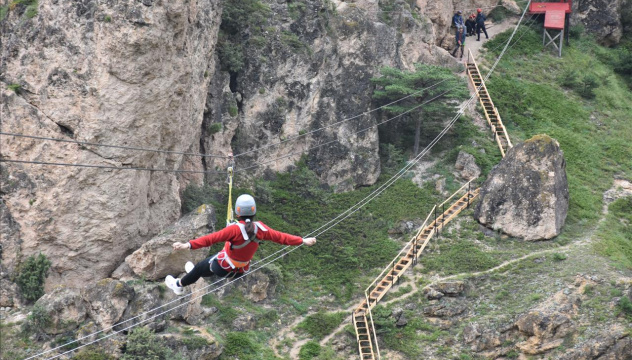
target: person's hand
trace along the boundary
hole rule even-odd
[[[172,246],[174,250],[181,250],[190,249],[188,241],[187,243],[183,243],[177,242],[175,244],[174,242]]]
[[[316,242],[316,238],[303,238],[303,244],[307,245],[308,246],[313,246]]]

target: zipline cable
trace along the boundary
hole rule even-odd
[[[28,164],[43,165],[76,167],[85,168],[95,168],[119,170],[131,170],[157,172],[187,173],[210,174],[227,174],[227,171],[197,170],[182,170],[162,169],[131,167],[122,167],[102,165],[48,162],[42,161],[17,160],[0,158],[0,162],[4,162]],[[308,148],[300,152],[296,152],[261,162],[257,162],[256,164],[249,167],[233,171],[235,172],[239,172],[254,168],[295,155],[300,154],[335,142],[339,140],[333,140],[331,141]],[[400,114],[384,121],[380,123],[353,133],[356,134],[366,131],[373,127],[377,126],[401,117],[404,114]],[[453,89],[454,87],[440,94],[442,95]],[[444,80],[435,84],[436,85],[447,80]],[[421,105],[428,104],[429,100]],[[435,100],[438,97],[434,97],[431,101]]]
[[[81,146],[89,146],[104,147],[131,150],[162,153],[204,157],[230,159],[231,156],[216,155],[201,153],[182,152],[176,151],[155,149],[138,147],[115,145],[81,141],[77,140],[55,138],[49,137],[7,132],[0,132],[0,135],[18,137],[47,141],[51,141],[77,144]],[[323,130],[341,124],[382,109],[386,107],[397,103],[424,92],[425,91],[433,88],[447,80],[444,79],[425,88],[416,91],[392,102],[336,122],[308,132],[291,137],[279,142],[266,145],[259,148],[252,149],[236,155],[232,156],[234,158],[271,147],[280,145]],[[51,163],[46,164],[51,166]]]
[[[318,233],[318,236],[329,230],[350,216],[376,197],[378,196],[389,187],[407,171],[412,167],[441,139],[460,117],[463,113],[464,109],[477,97],[476,92],[461,108],[439,135],[419,154],[395,175],[387,181],[388,185],[380,187],[373,192],[358,203],[350,208],[357,207],[352,211],[347,210],[347,214],[343,217],[339,216],[335,219],[339,219],[337,222]],[[218,290],[252,273],[253,273],[275,261],[296,250],[302,245],[294,247],[276,258],[254,269],[240,278],[233,279],[225,284],[205,294],[192,299],[155,316],[132,325],[124,329],[88,343],[66,352],[47,359],[54,359],[74,351],[78,349],[92,344],[135,326],[169,312],[205,295]],[[492,67],[492,68],[486,77],[486,81],[491,75],[491,74],[498,64],[500,60],[505,53],[516,31],[526,12],[526,7],[519,22],[503,50]],[[77,341],[62,345],[57,348],[46,351],[28,358],[26,360],[42,355]],[[182,297],[175,299],[178,300],[182,299]],[[91,336],[97,333],[86,335]],[[478,88],[482,88],[482,83]],[[289,248],[286,247],[279,251]],[[138,316],[148,313],[147,312]]]
[[[111,327],[102,329],[94,333],[87,335],[68,343],[49,350],[47,352],[53,351],[63,347],[80,341],[87,338],[122,325],[127,322],[131,321],[171,304],[181,300],[185,297],[189,296],[196,292],[202,291],[218,283],[225,279],[222,279],[205,287],[194,291],[181,297],[155,308],[131,318],[113,325]],[[409,112],[410,112],[439,98],[456,87],[455,86],[415,107],[399,115],[372,126],[372,127],[380,125],[393,120],[402,116]],[[260,260],[253,262],[253,266],[260,262],[265,260],[272,256],[273,256],[286,249],[285,247],[272,254]],[[328,225],[339,217],[336,218],[317,229],[304,237],[309,237],[323,227]],[[371,127],[360,130],[359,132],[366,131],[371,128]],[[325,143],[318,146],[323,146],[329,143]],[[279,159],[273,159],[274,161]],[[35,356],[42,355],[39,354]]]

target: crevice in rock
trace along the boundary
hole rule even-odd
[[[57,123],[56,123],[62,132],[63,133],[68,136],[72,138],[74,138],[74,131],[70,128],[61,124]]]
[[[231,72],[233,71],[229,72],[230,76],[229,87],[232,93],[233,91],[233,93],[237,92],[237,79],[238,73],[236,72]]]

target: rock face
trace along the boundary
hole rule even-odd
[[[83,291],[83,299],[88,303],[88,313],[90,316],[100,328],[108,328],[114,325],[122,316],[129,303],[136,294],[132,287],[123,282],[107,278],[101,280],[95,284],[88,287]]]
[[[48,334],[54,335],[59,334],[76,329],[83,321],[86,317],[87,313],[85,305],[78,289],[59,288],[48,294],[46,294],[36,302],[36,306],[41,306],[50,319],[50,321],[42,331]]]
[[[476,164],[474,156],[466,152],[460,151],[457,157],[457,160],[455,166],[456,169],[459,170],[461,177],[467,180],[471,180],[476,178],[480,176],[481,170]]]
[[[214,208],[209,205],[202,205],[195,210],[185,216],[169,227],[161,234],[147,242],[125,259],[125,263],[130,267],[135,274],[149,280],[159,280],[170,274],[176,275],[182,273],[186,262],[191,261],[195,263],[207,257],[208,249],[203,249],[191,251],[173,251],[172,246],[173,242],[185,242],[215,231],[216,216]]]
[[[488,179],[481,188],[480,199],[475,211],[475,218],[482,224],[495,230],[500,230],[512,236],[532,240],[550,239],[559,234],[564,224],[568,209],[569,195],[563,154],[557,141],[545,135],[538,135],[510,149],[504,159],[492,170]]]
[[[222,129],[204,132],[203,148],[206,152],[224,154],[249,152],[236,158],[236,169],[249,168],[256,164],[265,165],[240,173],[240,177],[260,175],[268,168],[277,171],[284,171],[293,166],[303,155],[307,153],[307,164],[322,180],[339,192],[374,183],[379,175],[378,136],[376,113],[370,113],[345,121],[372,108],[370,79],[378,74],[379,68],[386,65],[413,69],[413,63],[454,64],[448,53],[434,44],[440,43],[433,29],[433,21],[425,7],[418,19],[412,16],[412,9],[403,1],[396,4],[398,15],[387,20],[378,16],[379,5],[377,1],[324,1],[302,2],[305,6],[298,10],[287,1],[263,0],[272,13],[266,25],[265,41],[244,41],[244,65],[240,71],[227,71],[216,65],[207,100],[204,129]],[[225,159],[204,159],[207,169],[226,168]],[[245,29],[241,34],[248,40],[252,35]],[[450,18],[452,14],[450,9],[443,17]],[[260,151],[248,152],[272,144]],[[295,140],[301,134],[307,135]]]
[[[37,1],[35,11],[26,12],[26,4],[18,3],[10,7],[6,19],[2,21],[0,75],[1,86],[0,115],[3,131],[50,137],[164,150],[185,151],[198,148],[206,90],[210,80],[204,73],[213,67],[214,58],[208,55],[214,51],[221,12],[218,1],[177,0],[169,1],[55,1]],[[11,247],[2,253],[2,263],[17,264],[24,257],[40,251],[53,261],[46,289],[55,284],[79,284],[108,276],[126,255],[180,216],[179,180],[175,173],[15,164],[3,163],[3,175],[15,179],[12,186],[2,188],[4,203],[20,229],[19,233],[5,240]],[[90,146],[1,136],[0,149],[4,158],[61,163],[77,163],[107,166],[177,170],[183,163],[183,155]],[[6,84],[20,85],[18,92],[8,90]],[[15,245],[20,238],[19,250]]]
[[[619,43],[622,37],[624,30],[623,20],[630,17],[632,11],[629,1],[623,0],[586,0],[573,2],[573,14],[571,18],[571,24],[582,23],[585,27],[587,32],[594,34],[597,39],[603,44],[607,46],[615,45]]]

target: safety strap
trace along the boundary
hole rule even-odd
[[[249,237],[245,227],[245,224],[241,223],[236,223],[235,225],[239,226],[240,229],[245,242],[241,244],[236,246],[231,243],[231,250],[238,249],[240,249],[246,246],[252,241],[258,243],[261,241],[255,237],[259,228],[263,231],[268,231],[260,222],[256,221],[252,223],[256,226],[254,226],[254,231],[253,240]]]
[[[228,195],[227,215],[226,222],[226,227],[234,223],[234,218],[232,204],[232,197],[233,175],[233,169],[234,163],[232,153],[229,155],[230,165],[227,170],[228,175],[227,182],[229,186]]]

